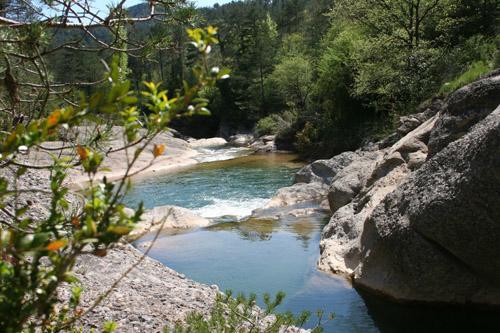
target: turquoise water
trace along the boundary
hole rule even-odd
[[[287,186],[291,184],[293,174],[302,164],[292,161],[295,157],[290,155],[276,154],[265,157],[261,155],[253,155],[225,161],[206,163],[188,171],[145,179],[136,183],[129,194],[126,203],[132,207],[143,201],[146,208],[168,204],[193,209],[203,216],[212,218],[230,215],[240,218],[249,215],[253,209],[261,207],[275,192],[278,188]]]
[[[319,309],[335,312],[335,319],[325,325],[325,332],[464,332],[487,331],[493,327],[497,328],[495,315],[454,309],[429,309],[395,304],[361,294],[350,286],[344,279],[319,272],[315,269],[319,251],[320,233],[326,217],[318,215],[306,218],[275,221],[249,220],[245,218],[253,209],[261,206],[281,187],[291,185],[294,172],[302,165],[293,161],[293,155],[254,155],[233,160],[204,164],[185,172],[157,177],[137,182],[128,198],[128,205],[143,200],[148,208],[159,205],[171,204],[190,208],[215,221],[211,227],[190,231],[164,232],[153,246],[149,255],[192,279],[208,284],[216,284],[223,290],[230,289],[236,292],[255,293],[261,296],[264,292],[275,293],[280,290],[288,294],[280,310],[290,310],[297,313],[303,310],[315,311]],[[153,236],[149,235],[135,243],[139,248]]]

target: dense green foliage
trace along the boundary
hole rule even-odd
[[[499,66],[499,5],[497,1],[427,0],[403,1],[399,0],[323,1],[318,0],[268,1],[252,0],[232,3],[201,10],[202,15],[207,21],[220,27],[221,44],[217,54],[223,63],[233,69],[232,79],[219,86],[219,91],[213,93],[213,108],[222,134],[231,134],[243,129],[250,130],[255,123],[257,134],[276,133],[286,142],[293,141],[299,151],[317,156],[330,156],[343,150],[356,148],[364,140],[376,138],[391,129],[397,116],[414,111],[416,106],[437,93],[444,93],[458,88],[472,79]],[[288,129],[283,129],[279,120],[285,111],[298,114]]]
[[[130,79],[137,84],[145,79],[163,81],[169,89],[190,78],[187,69],[192,59],[182,27],[208,23],[219,27],[219,45],[212,50],[214,61],[232,69],[231,79],[203,92],[210,101],[213,115],[209,120],[196,117],[174,121],[173,125],[186,134],[197,137],[220,135],[226,137],[239,132],[276,133],[283,148],[294,148],[305,154],[316,156],[326,156],[359,146],[363,141],[377,138],[389,131],[399,115],[413,112],[418,105],[436,94],[450,92],[475,77],[499,66],[499,3],[494,0],[362,0],[358,1],[340,0],[246,0],[197,10],[189,5],[178,6],[171,14],[176,18],[167,28],[153,23],[128,27],[129,39],[151,40],[151,44],[170,46],[159,50],[149,50],[128,59]],[[74,73],[61,68],[56,69],[57,75],[77,75],[79,79],[95,80],[97,60],[72,54],[73,65],[90,69]],[[136,16],[145,5],[139,5],[128,10]],[[286,129],[281,119],[290,120],[290,114],[296,115]]]

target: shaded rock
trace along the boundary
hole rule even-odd
[[[359,264],[361,249],[360,237],[361,237],[366,220],[378,204],[403,181],[409,172],[405,164],[402,164],[390,170],[385,176],[374,181],[370,186],[366,187],[356,196],[354,200],[335,211],[328,224],[323,231],[320,247],[321,256],[318,263],[320,269],[337,273],[351,275]]]
[[[399,126],[397,129],[397,133],[401,135],[405,135],[410,132],[414,129],[418,127],[422,122],[421,120],[414,116],[404,116],[399,119]]]
[[[443,108],[444,104],[443,100],[439,98],[435,98],[430,101],[430,103],[426,103],[420,107],[414,115],[400,117],[399,121],[399,125],[397,129],[397,134],[401,137],[412,131],[418,127],[423,123],[432,117]]]
[[[320,245],[321,256],[318,265],[320,269],[348,275],[353,273],[360,261],[361,245],[360,240],[366,220],[370,215],[375,207],[409,175],[410,171],[407,161],[410,155],[412,159],[412,166],[416,167],[416,154],[426,154],[421,151],[427,151],[425,141],[436,120],[435,116],[423,122],[423,123],[400,139],[388,148],[360,156],[339,172],[332,182],[328,196],[331,209],[334,213],[330,220],[329,224],[325,226]]]
[[[258,152],[272,152],[277,150],[277,148],[275,142],[275,136],[273,135],[267,135],[269,136],[264,136],[259,138],[255,140],[250,144],[250,148],[251,148]]]
[[[328,196],[331,209],[334,213],[329,223],[324,229],[320,246],[321,255],[318,265],[320,269],[348,275],[353,273],[360,261],[361,249],[360,238],[362,234],[364,225],[375,207],[390,193],[397,188],[400,183],[404,181],[411,171],[407,163],[408,157],[412,156],[412,165],[415,166],[415,154],[425,154],[427,150],[425,143],[437,117],[432,117],[394,143],[388,148],[360,156],[339,172],[332,182]]]
[[[409,169],[414,170],[415,170],[421,167],[425,162],[427,158],[427,153],[421,151],[417,151],[408,154],[408,160],[407,164]]]
[[[321,255],[317,265],[320,270],[341,274],[350,275],[359,264],[360,251],[358,238],[363,229],[364,215],[355,213],[355,203],[349,203],[336,210],[325,228],[323,229],[322,238],[320,242],[320,249]]]
[[[392,133],[392,134],[381,140],[382,141],[377,142],[379,149],[383,149],[387,148],[391,146],[398,141],[401,137],[401,135],[397,133]]]

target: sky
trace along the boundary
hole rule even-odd
[[[217,3],[221,4],[226,3],[232,1],[230,0],[192,0],[196,5],[198,7],[210,7]],[[107,0],[93,0],[92,3],[94,4],[95,8],[100,10],[107,11],[107,4],[113,3],[117,3],[118,1],[117,0],[113,1]],[[126,6],[124,7],[129,7],[135,5],[139,3],[146,2],[143,0],[127,0],[126,2]]]
[[[106,14],[109,12],[108,7],[109,4],[117,4],[121,0],[91,0],[89,1],[94,9],[99,11],[101,17],[105,12]],[[197,7],[212,7],[215,3],[222,4],[227,3],[233,1],[239,1],[237,0],[187,0],[195,3]],[[133,6],[138,4],[146,2],[146,0],[126,0],[125,4],[125,8]],[[44,12],[48,15],[54,14],[60,14],[47,8],[44,8]]]

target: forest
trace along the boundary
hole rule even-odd
[[[291,0],[262,1],[246,0],[197,9],[188,4],[175,9],[176,21],[167,29],[160,29],[154,24],[130,26],[126,31],[130,39],[147,39],[175,46],[168,49],[148,53],[146,57],[128,57],[128,71],[130,79],[137,84],[145,79],[161,80],[167,88],[175,87],[188,77],[188,67],[192,61],[184,29],[189,26],[211,24],[218,27],[219,44],[212,50],[211,61],[231,69],[231,78],[202,93],[210,102],[212,117],[208,119],[195,117],[172,124],[193,137],[229,136],[237,133],[278,134],[277,144],[283,149],[295,150],[307,157],[327,157],[377,139],[390,132],[399,116],[415,112],[417,107],[430,102],[434,96],[444,95],[487,72],[499,66],[499,6],[496,0],[441,0],[387,1],[367,0],[359,1]],[[98,54],[84,57],[77,53],[60,52],[52,60],[54,76],[62,80],[96,80],[101,77],[102,68]],[[132,16],[140,15],[147,5],[138,5],[128,9]],[[62,34],[57,39],[71,38]],[[83,69],[74,72],[69,67]]]
[[[300,332],[303,326],[311,332],[398,332],[406,329],[448,331],[498,325],[500,263],[498,257],[500,234],[499,166],[500,114],[500,1],[494,0],[244,0],[203,7],[186,0],[113,1],[61,0],[0,0],[0,332],[129,332]]]

